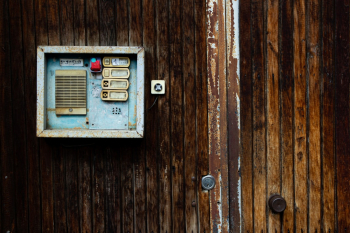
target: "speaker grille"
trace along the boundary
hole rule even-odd
[[[77,115],[86,114],[86,70],[56,70],[55,77],[55,100],[56,114],[61,115]]]

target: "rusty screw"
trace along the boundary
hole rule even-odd
[[[196,202],[194,201],[192,201],[192,207],[196,207]]]

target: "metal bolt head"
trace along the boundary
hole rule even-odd
[[[210,190],[214,188],[215,186],[215,179],[212,175],[208,175],[203,177],[202,178],[202,188],[206,190]]]
[[[70,107],[69,112],[72,112],[74,110],[71,108]]]
[[[192,207],[195,207],[196,206],[196,202],[194,201],[192,201]]]
[[[286,202],[284,198],[280,195],[276,194],[270,197],[268,203],[271,210],[276,213],[280,213],[284,211],[286,207]]]
[[[157,84],[156,83],[154,87],[155,91],[161,91],[162,89],[162,85],[158,83]]]

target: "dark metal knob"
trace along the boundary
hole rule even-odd
[[[280,195],[276,194],[277,195],[272,195],[269,199],[269,206],[272,211],[278,213],[280,213],[284,211],[286,207],[286,202],[284,198]]]

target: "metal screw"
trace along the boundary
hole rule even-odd
[[[192,207],[195,207],[196,206],[196,202],[194,200],[192,203]]]
[[[196,181],[196,180],[195,176],[193,176],[191,177],[192,181]]]
[[[69,112],[72,112],[74,110],[71,108],[70,107]]]

